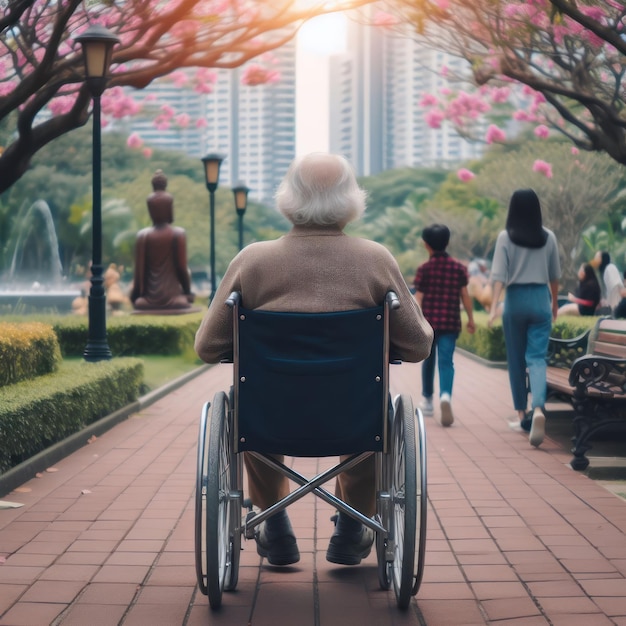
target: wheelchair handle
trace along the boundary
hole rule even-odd
[[[400,308],[400,302],[396,293],[392,291],[388,291],[386,295],[386,300],[391,310],[395,310],[399,308]]]
[[[241,299],[241,295],[238,291],[233,291],[229,296],[225,302],[225,304],[232,308],[233,308],[240,303]]]

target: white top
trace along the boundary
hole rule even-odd
[[[622,298],[621,292],[624,285],[618,269],[615,264],[609,263],[604,270],[603,275],[603,279],[605,290],[605,296],[607,304],[613,309],[618,305]]]

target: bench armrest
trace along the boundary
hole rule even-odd
[[[626,359],[586,355],[575,360],[570,370],[569,379],[570,385],[575,388],[575,396],[581,398],[588,396],[599,398],[622,398],[626,400]]]
[[[586,353],[591,330],[589,329],[577,337],[565,339],[550,337],[546,359],[548,366],[570,369],[574,361],[582,356]]]

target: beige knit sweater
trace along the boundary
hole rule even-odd
[[[224,303],[232,291],[239,291],[242,296],[242,305],[249,309],[296,312],[318,312],[350,310],[381,305],[387,291],[392,290],[398,295],[401,307],[391,312],[390,337],[393,356],[409,362],[419,362],[429,355],[433,337],[433,332],[408,288],[395,260],[386,248],[375,242],[346,235],[337,226],[325,227],[296,226],[286,235],[276,240],[254,243],[243,249],[230,263],[196,335],[195,350],[203,360],[210,363],[217,362],[232,352],[232,310]]]

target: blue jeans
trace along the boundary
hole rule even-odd
[[[423,361],[422,368],[422,395],[429,398],[433,396],[434,388],[434,378],[437,355],[439,360],[438,365],[439,377],[440,395],[444,393],[452,394],[452,390],[454,375],[454,370],[453,357],[458,333],[435,331],[431,352],[428,358]]]
[[[508,372],[514,407],[518,411],[526,411],[528,398],[527,377],[527,369],[532,399],[532,408],[544,406],[546,398],[546,357],[549,339],[552,327],[552,316],[550,292],[547,285],[533,284],[513,285],[506,288],[503,316],[503,328],[507,354]]]

